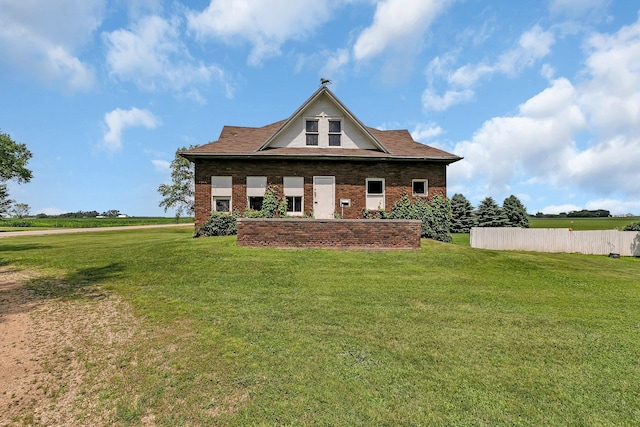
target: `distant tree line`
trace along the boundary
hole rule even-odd
[[[450,231],[453,233],[469,233],[472,227],[512,227],[529,228],[529,221],[525,206],[521,202],[516,196],[512,195],[504,200],[502,206],[499,206],[492,197],[486,197],[475,209],[466,197],[460,193],[456,193],[451,200],[451,220]]]
[[[94,218],[98,216],[108,217],[111,218],[119,216],[121,214],[119,210],[113,209],[100,213],[94,210],[90,211],[80,211],[74,212],[64,213],[57,215],[49,215],[42,213],[36,215],[36,217],[41,218]]]
[[[542,212],[538,212],[534,215],[538,218],[597,218],[602,217],[606,218],[611,216],[610,211],[601,209],[595,210],[590,210],[582,209],[584,210],[576,211],[564,212],[557,214],[543,214]]]

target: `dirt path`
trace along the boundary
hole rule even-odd
[[[48,278],[41,282],[36,273],[20,270],[11,266],[0,266],[0,426],[43,425],[109,425],[113,419],[113,409],[107,409],[96,401],[95,388],[100,386],[102,380],[117,370],[117,360],[138,330],[138,323],[126,304],[114,297],[102,295],[97,287],[78,298],[52,297],[42,290],[66,286],[61,280]],[[102,366],[100,372],[86,367]]]
[[[53,234],[68,234],[75,233],[98,232],[102,232],[137,229],[152,228],[181,227],[185,227],[189,226],[193,228],[193,224],[186,223],[188,224],[163,224],[151,225],[129,226],[102,227],[84,228],[62,228],[43,230],[17,231],[0,232],[0,238],[22,236],[46,235]]]

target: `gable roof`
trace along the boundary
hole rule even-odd
[[[307,108],[323,96],[327,97],[345,116],[349,118],[352,122],[365,136],[375,147],[388,154],[388,150],[368,129],[326,86],[323,85],[306,101],[287,119],[282,123],[281,127],[268,138],[260,147],[257,151],[261,151],[268,148],[271,143],[275,140],[293,123],[301,117]]]
[[[218,140],[180,153],[180,155],[192,161],[198,158],[266,158],[291,159],[296,158],[326,160],[350,159],[365,160],[414,160],[452,163],[462,159],[461,157],[415,141],[407,130],[380,130],[366,126],[346,108],[338,98],[323,85],[287,119],[261,127],[224,126]],[[306,108],[321,97],[326,95],[377,149],[347,149],[339,147],[272,147],[269,145],[279,137],[288,127],[302,116]]]

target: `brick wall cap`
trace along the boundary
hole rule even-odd
[[[421,220],[391,219],[323,219],[301,218],[238,218],[237,222],[296,222],[319,223],[376,223],[374,222],[383,223],[413,223],[422,224]]]

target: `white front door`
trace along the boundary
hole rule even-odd
[[[335,210],[335,176],[314,176],[313,179],[314,205],[313,209],[314,213],[314,218],[319,219],[333,219]]]

